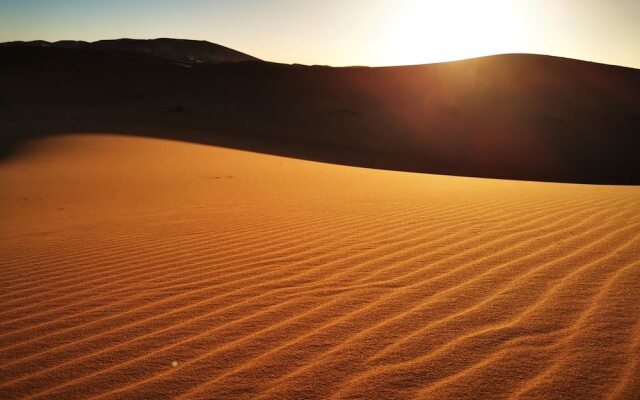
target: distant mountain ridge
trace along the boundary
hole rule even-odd
[[[256,57],[216,44],[206,41],[179,39],[160,38],[158,39],[126,39],[104,40],[93,42],[67,40],[55,42],[49,42],[40,40],[26,42],[20,41],[0,43],[0,46],[9,47],[32,47],[74,49],[113,51],[141,54],[180,62],[216,64],[223,63],[232,63],[250,61],[260,61]]]

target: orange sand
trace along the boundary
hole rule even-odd
[[[0,398],[67,399],[88,398],[111,399],[324,399],[494,399],[638,399],[640,391],[640,187],[591,186],[474,179],[351,168],[165,140],[102,135],[74,135],[41,139],[0,164]]]

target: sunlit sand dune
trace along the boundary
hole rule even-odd
[[[352,168],[166,140],[111,135],[81,134],[37,139],[0,163],[0,399],[96,399],[407,399],[638,399],[640,384],[640,187],[574,185],[465,178]]]

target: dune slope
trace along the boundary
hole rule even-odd
[[[88,134],[45,138],[34,141],[0,164],[0,316],[0,397],[43,399],[204,399],[365,398],[474,399],[497,398],[538,399],[635,399],[640,391],[640,188],[504,181],[361,169],[157,139]]]
[[[136,133],[121,128],[122,122],[201,131],[200,142],[219,145],[208,132],[224,133],[238,139],[257,137],[287,143],[299,143],[309,147],[331,147],[336,151],[351,153],[336,160],[319,157],[312,160],[384,169],[478,177],[578,183],[640,185],[640,134],[640,70],[539,55],[502,55],[438,64],[382,68],[335,68],[252,62],[216,64],[179,62],[120,51],[12,46],[0,46],[0,142],[0,158],[30,136],[83,131]],[[173,41],[171,49],[192,52],[191,44]],[[46,129],[31,130],[33,120],[42,123]],[[145,135],[158,134],[145,127]],[[273,154],[285,155],[276,147]]]

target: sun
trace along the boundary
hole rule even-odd
[[[378,57],[382,64],[409,64],[445,61],[499,53],[518,52],[527,44],[529,35],[526,10],[518,6],[515,0],[489,0],[485,1],[471,0],[410,0],[403,3],[388,17],[381,44],[378,48]]]

